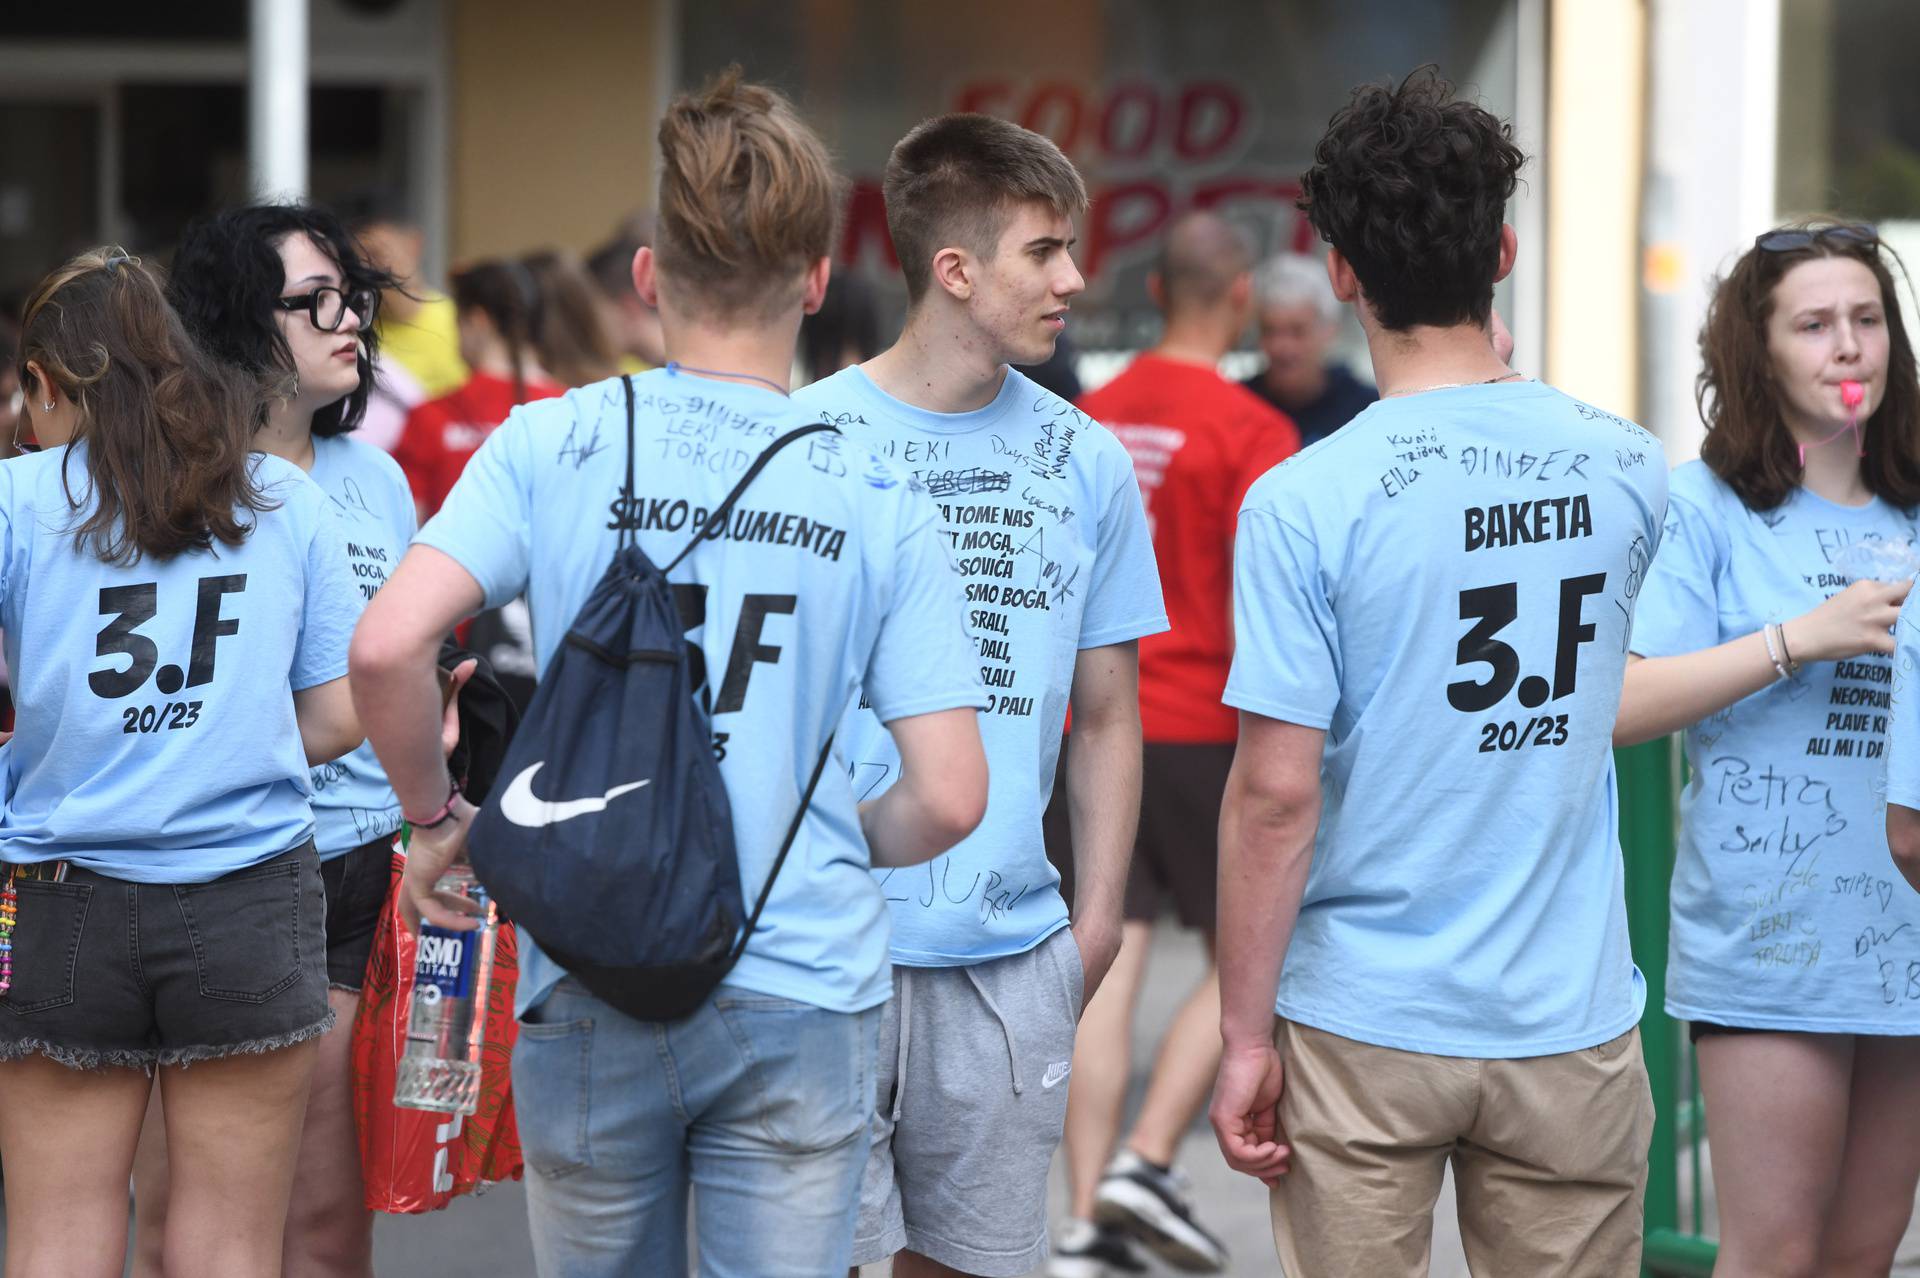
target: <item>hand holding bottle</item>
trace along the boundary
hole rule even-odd
[[[1788,653],[1798,663],[1840,660],[1867,654],[1892,654],[1895,645],[1892,629],[1913,583],[1905,579],[1895,582],[1859,580],[1815,608],[1783,624]]]

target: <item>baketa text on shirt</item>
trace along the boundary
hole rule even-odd
[[[1593,525],[1588,495],[1577,495],[1467,507],[1464,512],[1465,550],[1470,551],[1518,544],[1592,537]]]

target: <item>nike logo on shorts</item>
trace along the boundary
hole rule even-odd
[[[613,799],[647,785],[650,778],[610,788],[603,797],[559,801],[541,800],[532,790],[532,778],[545,766],[543,761],[531,765],[515,776],[500,802],[500,813],[512,823],[527,828],[538,828],[604,810]]]

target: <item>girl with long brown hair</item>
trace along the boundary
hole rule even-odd
[[[117,1276],[126,1234],[126,1188],[137,1135],[157,1080],[175,1178],[167,1270],[233,1276],[277,1272],[297,1141],[318,1037],[331,1026],[308,768],[340,756],[361,740],[344,678],[354,590],[323,494],[289,463],[252,453],[258,385],[208,358],[180,323],[156,273],[121,251],[95,250],[51,273],[28,300],[18,362],[34,433],[45,451],[0,466],[0,618],[18,696],[17,732],[5,752],[6,800],[0,811],[0,927],[11,949],[0,949],[0,1151],[6,1166],[9,1271]]]
[[[1894,885],[1882,813],[1893,622],[1912,582],[1920,489],[1920,381],[1888,262],[1897,261],[1869,227],[1824,222],[1792,225],[1764,233],[1717,285],[1701,340],[1700,406],[1708,428],[1700,459],[1675,470],[1664,534],[1649,573],[1644,555],[1626,566],[1631,581],[1644,571],[1615,741],[1620,745],[1682,730],[1691,767],[1672,891],[1667,1012],[1692,1023],[1705,1099],[1720,1217],[1720,1273],[1838,1278],[1887,1273],[1911,1212],[1920,1175],[1920,1004],[1896,978],[1920,952],[1920,899]]]
[[[565,386],[577,388],[618,374],[618,353],[604,319],[591,278],[575,254],[559,250],[546,250],[527,255],[519,262],[533,280],[536,301],[532,315],[531,335],[541,363]]]

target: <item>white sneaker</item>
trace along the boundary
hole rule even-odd
[[[1069,1221],[1059,1240],[1053,1247],[1045,1272],[1047,1278],[1111,1278],[1117,1274],[1138,1274],[1146,1272],[1146,1266],[1133,1252],[1125,1236],[1089,1221],[1076,1219]]]
[[[1162,1170],[1125,1148],[1110,1163],[1097,1190],[1094,1222],[1137,1239],[1170,1265],[1187,1272],[1216,1273],[1223,1271],[1229,1257],[1225,1246],[1193,1218],[1190,1181],[1177,1169]]]

